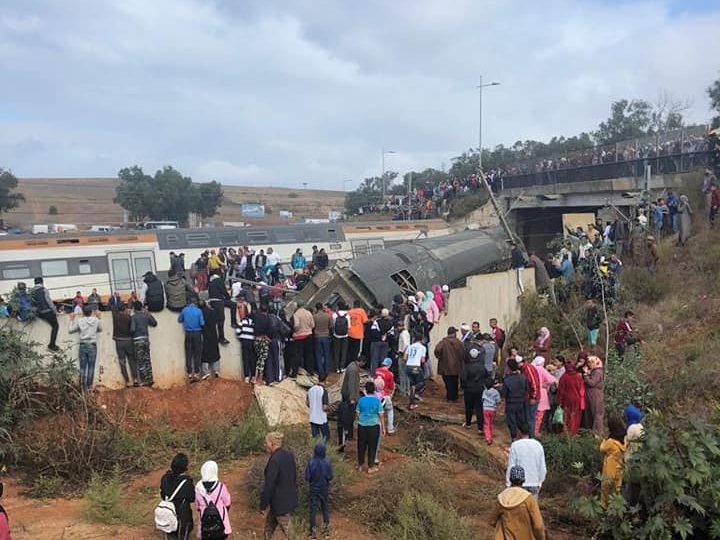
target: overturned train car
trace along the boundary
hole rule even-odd
[[[467,276],[509,269],[511,248],[503,229],[492,229],[468,230],[450,235],[404,243],[351,261],[339,261],[330,269],[317,275],[295,299],[309,305],[319,302],[335,305],[342,301],[351,305],[354,300],[360,300],[366,308],[391,305],[394,296],[400,294],[407,296],[419,291],[428,291],[433,284],[447,284],[453,287],[462,286]],[[289,312],[295,311],[296,301],[287,306]]]

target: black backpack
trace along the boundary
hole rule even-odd
[[[223,488],[223,484],[219,484],[217,488],[217,495],[214,502],[212,499],[208,500],[204,498],[206,505],[201,517],[201,540],[221,540],[225,538],[224,524],[220,512],[216,506]]]
[[[334,334],[341,337],[343,336],[347,336],[349,327],[348,320],[346,315],[341,316],[337,315],[335,320],[334,327]]]

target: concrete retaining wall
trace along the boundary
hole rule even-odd
[[[158,326],[150,329],[151,355],[155,385],[161,389],[185,383],[184,334],[181,324],[177,323],[177,313],[165,310],[153,315],[158,322]],[[98,351],[95,376],[96,384],[112,388],[120,388],[124,385],[115,350],[115,343],[112,339],[112,318],[110,312],[101,312],[102,331],[98,336]],[[229,311],[226,311],[225,334],[231,344],[220,347],[221,359],[221,377],[229,379],[242,379],[242,370],[240,345],[230,324]],[[37,342],[37,350],[49,353],[45,348],[49,340],[50,326],[42,320],[36,320],[28,324],[18,324],[15,320],[9,323],[26,332],[29,340]],[[70,318],[65,314],[59,314],[58,319],[60,327],[57,343],[71,358],[78,359],[78,334],[69,334],[68,329]]]
[[[469,277],[465,287],[451,290],[450,294],[448,315],[441,317],[440,321],[431,332],[431,350],[446,335],[449,326],[454,326],[459,329],[461,323],[465,322],[469,325],[474,321],[479,321],[483,331],[489,331],[489,318],[497,318],[499,326],[507,331],[514,324],[520,320],[521,305],[518,299],[519,291],[515,269],[504,272],[477,275]],[[534,268],[525,268],[522,273],[523,284],[526,292],[535,291]],[[436,372],[437,362],[432,354],[433,361],[433,372]]]

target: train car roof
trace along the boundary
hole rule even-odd
[[[75,244],[99,245],[105,242],[151,242],[157,239],[161,249],[165,249],[252,244],[270,244],[296,242],[300,243],[323,242],[336,242],[345,240],[345,232],[380,232],[384,230],[413,229],[440,229],[448,226],[442,219],[427,220],[317,223],[305,223],[282,225],[253,225],[245,227],[184,228],[170,229],[126,229],[107,232],[93,231],[82,231],[40,234],[12,234],[0,236],[0,247],[5,249],[37,247],[68,246]]]

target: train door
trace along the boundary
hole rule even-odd
[[[156,273],[156,269],[153,251],[145,250],[141,251],[112,252],[107,254],[110,276],[111,288],[114,293],[116,291],[122,294],[128,294],[133,291],[139,291],[143,283],[143,276],[148,272]]]

